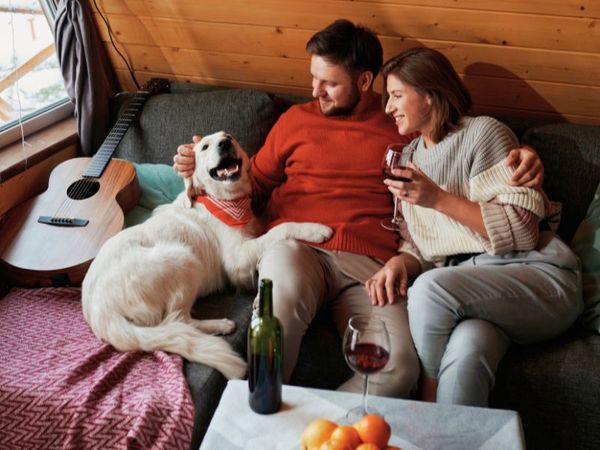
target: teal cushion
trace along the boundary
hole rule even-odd
[[[179,177],[171,166],[164,164],[134,164],[141,192],[141,196],[138,204],[125,216],[125,227],[127,227],[141,223],[149,217],[154,209],[159,205],[172,202],[184,188],[183,179]]]
[[[572,240],[571,245],[580,258],[582,263],[582,274],[584,305],[584,310],[581,317],[581,322],[584,327],[600,333],[600,185],[598,185],[593,199],[588,209],[586,216],[578,228]]]

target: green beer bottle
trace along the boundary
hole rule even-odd
[[[270,414],[278,411],[281,405],[283,341],[282,327],[278,319],[273,315],[272,280],[263,278],[260,282],[258,316],[252,319],[248,332],[247,346],[248,368],[249,402],[251,409],[260,414]]]

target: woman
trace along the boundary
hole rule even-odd
[[[472,98],[450,63],[440,52],[426,48],[415,48],[398,55],[384,65],[382,72],[388,97],[385,110],[394,120],[400,134],[421,133],[413,142],[417,149],[409,168],[397,171],[397,175],[410,178],[410,182],[384,180],[390,190],[401,202],[405,224],[400,252],[368,281],[366,286],[374,302],[393,302],[395,290],[408,297],[410,329],[423,369],[421,392],[424,400],[480,406],[486,406],[497,366],[511,342],[529,343],[552,338],[564,332],[575,320],[582,308],[578,260],[569,247],[551,232],[538,227],[545,211],[545,198],[540,191],[510,185],[512,169],[502,163],[510,150],[518,144],[511,130],[491,117],[469,117]],[[407,291],[407,282],[424,271]]]

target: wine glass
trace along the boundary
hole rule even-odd
[[[382,170],[384,177],[398,181],[411,182],[411,178],[401,177],[393,174],[393,169],[403,169],[407,168],[408,162],[411,161],[413,153],[417,149],[411,144],[405,144],[396,143],[388,145],[382,161]],[[396,196],[394,196],[394,209],[393,218],[386,218],[381,221],[381,226],[389,230],[395,231],[399,230],[400,222],[402,220],[398,213],[398,201]]]
[[[346,362],[352,370],[364,376],[363,399],[362,405],[348,411],[347,417],[356,416],[361,417],[367,414],[377,413],[376,411],[368,407],[368,376],[381,370],[388,363],[390,351],[390,338],[384,322],[380,319],[367,315],[357,315],[350,318],[346,327],[343,340],[343,350]]]

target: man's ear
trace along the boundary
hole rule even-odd
[[[358,76],[357,81],[357,85],[359,90],[365,92],[369,90],[372,86],[374,80],[373,73],[370,71],[364,71]]]

